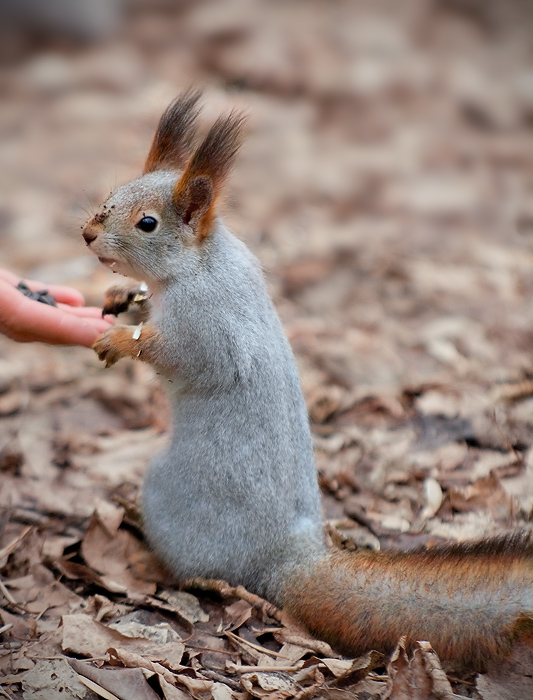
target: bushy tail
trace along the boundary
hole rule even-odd
[[[300,567],[285,583],[283,593],[283,607],[314,634],[347,655],[354,656],[372,648],[389,652],[404,634],[409,641],[428,640],[443,660],[455,660],[481,671],[489,660],[505,653],[517,637],[531,633],[533,626],[533,541],[531,533],[519,533],[481,542],[410,553],[384,553],[365,551],[354,553],[334,551],[310,563],[304,572]]]

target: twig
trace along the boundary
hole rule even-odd
[[[241,693],[243,692],[243,688],[240,682],[236,681],[214,671],[206,669],[201,670],[202,675],[211,680],[217,682],[225,684],[233,690]]]
[[[39,526],[44,524],[47,520],[47,516],[28,508],[16,507],[10,512],[10,519],[11,521],[33,526]]]
[[[189,648],[198,650],[205,651],[222,654],[232,656],[236,655],[240,652],[217,649],[190,644],[185,645]]]
[[[231,639],[235,641],[246,645],[261,653],[273,656],[279,658],[290,660],[290,658],[277,652],[272,651],[267,649],[263,647],[250,642],[249,641],[238,636],[233,633],[228,631],[229,632],[224,633]]]
[[[25,612],[26,612],[26,609],[14,599],[1,579],[0,580],[0,592],[3,596],[12,606],[17,608]]]
[[[282,621],[282,614],[280,610],[270,603],[246,590],[243,586],[232,587],[225,581],[214,579],[207,579],[199,577],[184,580],[181,587],[186,589],[191,588],[200,590],[206,592],[215,592],[224,598],[230,598],[235,597],[243,600],[248,603],[265,617],[269,617],[281,623]]]
[[[13,541],[0,550],[0,560],[1,560],[9,556],[19,545],[32,529],[31,526],[27,526]]]
[[[82,683],[90,690],[96,694],[102,697],[106,700],[120,700],[120,698],[106,689],[99,684],[84,676],[80,674],[77,674],[77,679]]]
[[[25,653],[25,657],[34,660],[67,660],[67,657],[63,655],[32,655]],[[107,657],[91,657],[91,661],[108,661]]]
[[[293,666],[242,666],[228,662],[227,667],[230,672],[237,673],[273,672],[271,673],[286,672],[294,672],[298,671],[302,668],[303,662],[301,662],[297,665]]]
[[[447,673],[446,675],[449,681],[452,682],[462,684],[471,687],[475,687],[476,684],[474,682],[459,678],[454,676]]]
[[[533,394],[533,380],[525,380],[515,383],[505,384],[497,387],[494,393],[496,400],[503,400],[510,402],[524,398]]]

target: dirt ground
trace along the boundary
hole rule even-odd
[[[139,175],[159,115],[174,96],[192,84],[204,90],[203,125],[234,106],[250,113],[249,133],[228,187],[225,218],[259,258],[298,362],[312,424],[320,482],[331,539],[344,545],[404,549],[504,532],[531,523],[533,508],[533,7],[528,0],[359,0],[223,0],[149,9],[138,7],[113,37],[85,46],[41,41],[38,49],[23,45],[1,69],[0,154],[0,265],[21,275],[82,290],[89,304],[101,305],[105,289],[117,281],[85,248],[79,228],[114,187]],[[532,698],[532,659],[518,654],[480,675],[457,671],[445,676],[434,653],[422,646],[409,661],[401,643],[391,661],[371,652],[360,659],[346,661],[253,597],[231,591],[179,592],[155,564],[141,541],[135,504],[147,460],[165,443],[168,410],[156,376],[148,366],[126,361],[107,371],[89,349],[22,345],[0,337],[0,697],[44,700],[99,697],[120,699],[371,698]]]

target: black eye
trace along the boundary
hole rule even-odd
[[[155,218],[150,216],[146,216],[141,219],[136,225],[137,228],[144,232],[150,232],[154,231],[156,227],[158,222]]]

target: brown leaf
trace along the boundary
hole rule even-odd
[[[274,697],[278,700],[290,697],[296,693],[296,686],[292,679],[285,674],[273,672],[265,672],[260,671],[243,674],[241,677],[241,682],[244,688],[252,695],[259,698],[270,697]]]
[[[419,685],[413,688],[413,674],[405,648],[405,639],[401,639],[399,643],[392,655],[387,668],[390,678],[390,694],[389,696],[391,700],[427,700],[430,696],[431,688],[431,684],[428,678],[424,676],[417,678]]]
[[[128,592],[125,586],[99,575],[92,569],[82,564],[65,559],[56,561],[56,565],[64,576],[70,579],[80,579],[89,583],[93,583],[113,593],[124,593]]]
[[[283,627],[274,632],[274,638],[282,644],[292,644],[314,652],[328,658],[341,658],[341,656],[334,651],[328,643],[314,638],[308,635],[304,629],[292,627]]]
[[[533,665],[533,643],[527,639],[515,646],[504,660],[491,664],[487,674],[479,675],[476,680],[476,688],[483,700],[529,700],[533,695],[533,679],[531,675],[531,669]]]
[[[224,618],[229,626],[228,631],[235,631],[251,618],[253,608],[250,604],[243,600],[238,600],[224,608]]]
[[[30,532],[32,528],[30,527],[24,527],[22,531],[0,550],[0,569],[4,567],[8,558],[20,545]]]
[[[51,700],[51,698],[61,698],[67,700],[97,700],[97,696],[88,690],[79,680],[76,673],[72,670],[66,660],[52,659],[54,660],[42,660],[37,663],[34,668],[26,673],[22,680],[22,687],[24,700]]]
[[[157,597],[162,599],[167,602],[168,606],[173,609],[179,614],[181,618],[186,620],[191,624],[198,622],[209,622],[209,616],[201,607],[198,598],[192,594],[185,591],[171,590],[164,590],[159,592]]]
[[[422,641],[416,643],[416,648],[409,659],[405,649],[405,639],[402,637],[387,667],[390,674],[391,700],[427,700],[430,696],[442,700],[457,700],[436,654],[428,642]]]
[[[81,661],[74,659],[69,659],[69,663],[77,673],[93,681],[112,693],[121,700],[158,700],[158,696],[155,692],[149,685],[140,669],[106,668],[97,668],[90,663]]]
[[[62,643],[62,650],[84,656],[95,658],[104,658],[109,648],[116,648],[118,654],[130,652],[154,662],[160,662],[167,665],[171,668],[180,668],[180,662],[185,646],[180,642],[175,641],[175,636],[172,642],[157,643],[153,638],[131,637],[122,634],[118,631],[95,621],[87,615],[77,614],[63,616]]]
[[[101,575],[103,580],[108,586],[117,584],[131,595],[141,594],[154,595],[156,588],[155,582],[144,581],[136,578],[130,565],[140,551],[144,551],[146,547],[127,530],[117,529],[124,511],[109,504],[101,507],[106,524],[103,523],[99,512],[95,511],[83,540],[81,550],[85,561]]]
[[[495,519],[507,519],[511,512],[512,503],[502,486],[499,479],[493,474],[479,479],[473,484],[462,488],[450,489],[448,495],[451,506],[457,511],[462,512],[473,510],[488,510]]]
[[[191,695],[187,693],[174,686],[167,681],[162,676],[158,676],[159,683],[164,696],[164,700],[190,700]]]
[[[414,680],[417,687],[422,687],[421,682],[421,678],[425,678],[426,673],[431,685],[431,693],[440,700],[457,700],[457,696],[454,694],[449,681],[441,665],[439,658],[429,642],[425,641],[418,641],[414,654],[413,673]],[[419,658],[423,664],[418,664]]]
[[[110,647],[108,651],[112,662],[118,661],[128,668],[143,668],[162,676],[168,683],[173,684],[175,680],[174,675],[167,670],[164,666],[147,658],[143,655],[121,648]]]

